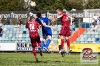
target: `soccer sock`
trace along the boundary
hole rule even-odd
[[[61,39],[61,49],[64,49],[64,39]]]
[[[45,44],[44,41],[41,41],[41,49],[43,50]]]
[[[36,59],[36,51],[34,46],[33,51],[34,56]]]
[[[47,39],[46,44],[46,48],[48,48],[51,42],[51,40],[49,39]]]
[[[69,50],[70,48],[70,40],[68,38],[66,41],[68,48]]]

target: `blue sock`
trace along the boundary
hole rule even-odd
[[[41,41],[41,49],[43,50],[44,49],[44,45],[45,45],[44,41]]]
[[[51,42],[51,40],[49,39],[47,39],[46,44],[46,48],[48,48]]]

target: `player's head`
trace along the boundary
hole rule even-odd
[[[30,16],[30,20],[34,20],[34,17],[32,16]]]
[[[97,25],[97,22],[94,22],[91,24],[96,25]]]
[[[95,16],[97,16],[96,12],[94,15]]]
[[[17,16],[20,18],[21,18],[21,15]]]
[[[59,15],[63,12],[62,11],[61,9],[57,9],[56,11]]]
[[[59,34],[58,37],[59,39],[61,36],[61,34]]]
[[[41,15],[43,16],[41,17],[46,18],[46,15],[44,14]]]
[[[41,16],[41,13],[37,13],[36,16],[38,18],[42,17]]]

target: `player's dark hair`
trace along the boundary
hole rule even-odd
[[[30,16],[30,20],[31,20],[35,17],[32,16]]]
[[[60,35],[61,37],[61,34],[57,34]]]
[[[36,15],[39,19],[41,17],[41,13],[37,13]]]
[[[58,38],[60,38],[61,34],[58,34]]]

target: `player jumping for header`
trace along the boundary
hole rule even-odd
[[[41,16],[41,13],[37,13],[37,19],[36,20],[42,25],[42,34],[43,34],[43,39],[41,43],[41,48],[44,49],[49,52],[48,48],[50,44],[52,39],[52,30],[51,30],[51,26],[49,26],[49,22],[50,22],[49,19],[47,17],[43,17]],[[44,26],[44,24],[48,26]],[[47,38],[48,38],[48,39]],[[47,39],[47,40],[46,40]],[[46,42],[46,43],[45,42]]]
[[[67,54],[68,53],[72,51],[70,48],[70,43],[69,36],[71,35],[70,30],[70,25],[72,25],[72,17],[67,14],[62,12],[62,10],[58,9],[56,11],[59,16],[59,17],[55,19],[53,16],[53,19],[54,21],[58,19],[60,19],[62,24],[62,27],[60,31],[61,37],[61,47],[63,49],[61,49],[62,56],[65,54],[63,53],[62,52],[65,52],[64,47],[64,37],[65,37],[68,48]],[[70,22],[69,20],[70,18]]]

